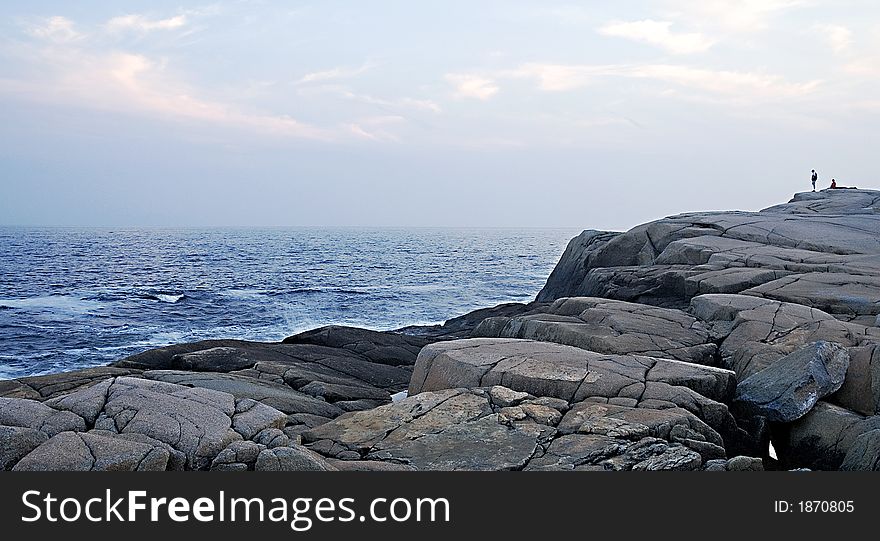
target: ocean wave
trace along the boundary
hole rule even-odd
[[[138,296],[144,299],[157,301],[171,304],[176,303],[188,297],[183,293],[179,294],[159,293],[143,293]]]

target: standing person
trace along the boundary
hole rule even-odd
[[[812,182],[812,191],[815,192],[816,190],[816,183],[818,179],[818,176],[815,170],[812,170],[811,180]]]

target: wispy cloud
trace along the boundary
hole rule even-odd
[[[742,33],[767,30],[774,18],[785,12],[805,5],[808,0],[672,0],[667,3],[672,9],[671,15],[701,26],[720,27],[728,31]]]
[[[514,69],[501,72],[501,77],[533,79],[538,82],[538,86],[541,90],[554,92],[561,91],[567,91],[582,87],[603,77],[620,73],[625,67],[612,65],[574,65],[539,63],[526,63]]]
[[[733,101],[746,102],[752,100],[769,100],[800,97],[812,93],[821,83],[820,79],[801,83],[791,82],[780,76],[758,72],[715,70],[675,64],[620,64],[598,65],[554,64],[528,63],[511,70],[502,71],[492,75],[498,78],[523,78],[536,80],[539,90],[554,92],[571,91],[608,78],[621,77],[659,81],[692,90],[729,98]]]
[[[73,47],[56,47],[31,49],[27,59],[40,74],[26,80],[0,79],[0,94],[13,95],[21,99],[176,120],[196,121],[242,128],[279,135],[324,140],[331,138],[331,132],[301,122],[288,116],[245,110],[235,104],[203,96],[203,92],[170,73],[165,62],[129,52],[102,52]]]
[[[838,24],[819,24],[813,28],[828,44],[831,49],[836,53],[842,53],[849,49],[853,42],[853,35],[848,27]]]
[[[368,62],[358,67],[337,67],[326,70],[308,73],[298,80],[295,84],[301,84],[322,83],[333,80],[344,79],[350,79],[366,72],[376,66],[372,63]]]
[[[499,91],[499,88],[493,79],[479,75],[467,74],[456,74],[448,74],[444,77],[449,83],[453,84],[455,89],[453,95],[456,98],[473,98],[485,101],[489,99]]]
[[[619,37],[659,47],[673,54],[686,54],[703,52],[711,48],[715,41],[698,32],[673,32],[671,28],[673,23],[669,21],[657,21],[650,19],[627,22],[616,22],[607,24],[598,29],[599,33],[606,36]]]
[[[29,26],[25,30],[28,35],[40,39],[59,43],[73,41],[81,38],[83,35],[75,29],[74,22],[62,16],[54,16],[46,19],[37,24]]]
[[[185,26],[188,23],[186,15],[179,15],[164,19],[152,19],[140,14],[131,14],[112,18],[107,22],[105,26],[108,31],[112,32],[135,31],[133,32],[145,33],[160,30],[171,30],[180,28]]]

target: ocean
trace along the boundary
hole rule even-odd
[[[217,338],[275,341],[296,333],[330,323],[383,330],[418,324],[436,324],[475,309],[507,302],[530,302],[543,285],[571,237],[580,232],[574,229],[218,228],[195,229],[127,228],[41,228],[3,227],[0,236],[0,380],[102,365],[137,352],[174,343]]]

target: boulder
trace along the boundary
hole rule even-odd
[[[202,388],[191,388],[169,383],[128,377],[117,377],[110,387],[107,401],[95,424],[96,428],[119,434],[141,434],[168,444],[185,455],[187,469],[207,469],[216,455],[232,442],[243,437],[232,428],[236,407],[235,399],[231,394]]]
[[[818,400],[835,392],[842,386],[850,361],[849,353],[840,345],[824,341],[820,341],[807,345],[775,362],[770,366],[740,382],[737,387],[734,405],[750,414],[765,416],[770,422],[791,422],[803,416],[815,405]]]
[[[691,301],[691,311],[700,319],[712,322],[713,330],[721,343],[720,350],[723,365],[735,371],[742,381],[809,343],[820,341],[834,342],[846,347],[856,347],[880,341],[880,329],[841,321],[819,310],[805,306],[742,295],[700,295]]]
[[[168,465],[169,452],[162,448],[120,438],[81,432],[61,432],[42,444],[20,460],[13,469],[17,471],[164,471]]]
[[[264,446],[252,441],[235,441],[231,443],[214,458],[209,469],[216,471],[240,471],[253,470],[258,457],[262,451],[267,448]]]
[[[858,436],[848,450],[845,455],[842,463],[840,469],[846,471],[875,471],[880,470],[880,429],[873,429],[865,432]]]
[[[731,398],[736,385],[734,373],[726,370],[672,360],[637,356],[604,355],[569,346],[525,340],[507,339],[469,339],[435,343],[422,349],[409,389],[410,396],[426,391],[463,387],[469,388],[482,386],[503,385],[513,390],[539,396],[558,398],[570,402],[578,402],[588,398],[599,398],[630,406],[682,407],[713,423],[723,423],[729,414],[723,402]]]
[[[180,370],[195,371],[228,372],[252,367],[257,361],[249,355],[247,349],[231,347],[215,347],[186,353],[179,353],[171,357],[171,366]]]
[[[34,429],[21,427],[0,426],[0,471],[8,471],[25,456],[48,440],[48,436],[43,432]]]
[[[304,332],[284,339],[282,343],[291,344],[309,344],[344,349],[359,354],[371,362],[395,366],[412,366],[421,348],[432,341],[424,337],[388,332],[382,332],[350,327],[332,325]]]
[[[848,348],[850,359],[849,367],[843,384],[839,391],[827,398],[828,401],[864,415],[872,415],[880,413],[880,344],[871,343],[861,346]]]
[[[774,430],[773,443],[782,464],[787,469],[804,467],[814,470],[835,470],[839,468],[859,437],[869,431],[880,429],[880,416],[864,416],[820,400],[809,413],[790,424],[784,425]]]
[[[255,464],[255,471],[332,471],[336,469],[321,456],[301,446],[295,445],[286,447],[279,447],[272,449],[266,449],[260,452]]]
[[[421,470],[500,470],[521,469],[530,459],[537,449],[538,443],[551,429],[533,422],[505,423],[499,414],[494,413],[486,391],[458,389],[424,393],[368,411],[350,413],[303,433],[303,440],[309,446],[334,458],[349,455],[370,461],[380,461],[408,465]]]
[[[44,402],[48,406],[60,410],[68,411],[73,413],[84,419],[87,425],[94,426],[98,416],[103,409],[107,399],[107,395],[110,387],[113,382],[113,378],[109,378],[88,387],[82,388],[69,394],[57,396]]]
[[[285,384],[247,376],[241,373],[232,373],[228,374],[208,372],[192,372],[165,370],[150,370],[143,373],[144,378],[190,387],[210,389],[230,394],[238,399],[249,399],[260,402],[288,414],[297,414],[301,413],[329,417],[334,417],[342,413],[342,409],[323,400],[317,400],[312,396],[296,390]]]
[[[45,433],[50,437],[64,431],[83,431],[87,429],[85,420],[80,416],[68,411],[58,411],[40,402],[32,400],[15,398],[0,398],[0,425],[35,429]]]
[[[874,320],[880,313],[880,276],[832,272],[812,272],[787,276],[776,280],[768,281],[742,293],[781,301],[794,303],[819,309],[840,319],[850,321],[866,315],[868,321]]]
[[[287,424],[287,415],[276,409],[248,398],[236,401],[234,414],[232,418],[232,428],[245,439],[252,439],[267,428],[281,429]]]
[[[722,436],[693,414],[681,408],[653,409],[645,408],[636,408],[584,401],[573,406],[565,415],[557,428],[561,434],[580,434],[606,436],[614,438],[639,439],[646,437],[658,438],[681,444],[700,454],[706,461],[726,456]]]
[[[495,317],[484,320],[474,331],[473,337],[520,338],[571,345],[594,352],[623,355],[631,354],[674,359],[700,364],[717,365],[717,347],[712,340],[709,327],[683,311],[625,302],[596,298],[560,298],[544,310],[528,315],[509,318]]]
[[[552,442],[544,455],[531,461],[526,469],[530,471],[565,470],[591,471],[614,470],[699,470],[703,463],[699,454],[679,444],[672,444],[662,439],[646,437],[633,442],[599,435],[570,434],[557,438]]]

